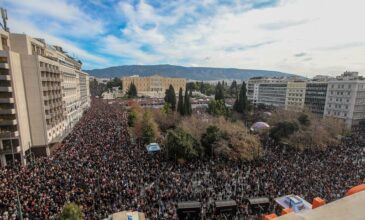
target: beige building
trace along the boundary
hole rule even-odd
[[[287,84],[287,91],[286,98],[285,109],[295,111],[302,111],[304,107],[305,98],[306,90],[306,82],[302,81],[289,81]]]
[[[168,89],[171,84],[174,87],[176,95],[181,87],[183,91],[185,91],[186,81],[186,79],[180,78],[176,78],[162,77],[158,75],[152,75],[154,76],[146,77],[132,76],[128,77],[124,77],[122,78],[123,92],[127,92],[131,83],[134,83],[137,89],[138,95],[138,96],[159,97],[164,97],[166,89]]]
[[[90,106],[90,95],[88,74],[81,71],[82,63],[68,56],[60,47],[47,45],[44,40],[32,38],[24,34],[14,34],[1,31],[1,46],[0,50],[1,62],[0,67],[1,71],[0,82],[0,119],[1,132],[0,130],[1,149],[0,156],[2,166],[12,160],[13,152],[16,152],[15,158],[24,162],[30,147],[32,152],[39,155],[50,155],[50,146],[62,140],[67,131],[73,127],[81,117],[84,110]],[[13,150],[10,149],[12,144]]]
[[[13,157],[24,164],[26,155],[29,155],[29,149],[32,143],[31,140],[29,126],[29,121],[26,102],[24,83],[25,79],[23,77],[21,66],[20,55],[17,53],[11,50],[9,36],[7,32],[0,30],[0,35],[1,39],[0,46],[0,165],[3,166],[13,161]]]

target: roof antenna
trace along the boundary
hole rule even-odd
[[[3,8],[1,8],[1,12],[0,10],[1,14],[3,24],[2,22],[1,26],[4,30],[8,32],[10,31],[8,27],[7,26],[7,22],[8,18],[7,14],[7,10]]]

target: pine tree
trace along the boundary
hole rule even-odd
[[[241,87],[239,95],[235,102],[234,107],[234,109],[236,112],[243,113],[247,112],[249,108],[249,105],[246,92],[246,84],[247,83],[243,82]]]
[[[134,83],[135,82],[132,82],[129,87],[128,92],[127,90],[127,95],[130,99],[131,98],[137,97],[138,91],[137,93],[137,89]]]
[[[169,103],[172,111],[175,111],[176,107],[176,96],[175,91],[172,85],[170,85],[168,89],[167,89],[165,93],[165,97],[164,99],[166,103]]]
[[[224,100],[224,96],[223,87],[221,83],[219,81],[218,83],[215,90],[215,100]]]
[[[188,90],[185,90],[184,105],[184,111],[185,115],[189,115],[189,117],[192,113],[192,109],[190,101],[190,97],[188,93]]]
[[[179,98],[177,107],[177,111],[182,115],[186,114],[185,113],[184,108],[184,102],[182,92],[182,88],[180,88],[179,91]]]
[[[235,81],[234,79],[230,87],[230,94],[232,97],[236,97],[236,99],[238,95],[238,91],[236,79]]]

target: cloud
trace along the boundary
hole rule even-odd
[[[348,43],[336,45],[325,47],[321,47],[317,49],[319,50],[323,50],[325,51],[330,50],[328,51],[335,50],[339,50],[348,49],[352,48],[365,47],[365,42],[351,42],[353,43]]]
[[[34,26],[32,23],[28,22],[12,20],[11,25],[12,29],[25,33],[33,37],[44,38],[48,44],[61,46],[66,51],[79,57],[80,58],[87,60],[92,63],[92,62],[107,63],[106,59],[99,56],[94,55],[85,50],[79,48],[78,46],[71,42],[67,40],[48,34]]]
[[[300,25],[304,24],[308,22],[308,20],[290,21],[286,20],[286,21],[281,20],[283,21],[278,21],[270,23],[267,23],[260,25],[260,29],[261,28],[265,30],[269,30],[269,31],[285,29],[291,27]]]
[[[156,64],[161,63],[258,69],[267,69],[295,73],[303,73],[307,76],[318,74],[337,74],[347,69],[365,72],[364,58],[365,33],[362,22],[365,18],[363,11],[365,4],[363,0],[259,0],[232,1],[212,0],[176,0],[172,1],[156,0],[94,0],[90,1],[74,0],[51,0],[47,1],[35,0],[4,0],[11,14],[10,21],[15,20],[19,23],[26,24],[30,23],[36,30],[37,36],[42,36],[67,45],[84,56],[88,65],[95,66],[115,64]],[[24,25],[18,28],[10,27],[19,32],[28,32],[29,28]]]
[[[301,53],[294,54],[295,57],[302,57],[307,55],[307,54],[303,52]]]
[[[12,16],[9,20],[21,20],[34,22],[39,26],[52,32],[58,35],[73,36],[82,36],[86,38],[104,33],[104,23],[100,19],[96,19],[90,16],[70,1],[62,0],[49,0],[45,1],[41,0],[4,0],[5,4],[11,9],[9,11]]]

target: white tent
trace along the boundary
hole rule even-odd
[[[253,124],[250,129],[251,131],[255,131],[256,132],[261,131],[267,129],[271,128],[270,127],[267,123],[263,122],[257,122]]]
[[[160,146],[156,143],[150,143],[146,148],[149,153],[157,152],[161,150]]]

